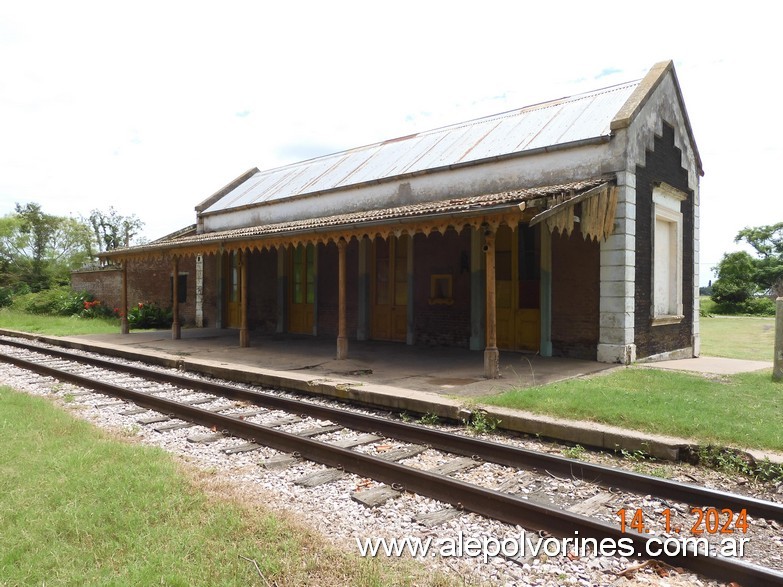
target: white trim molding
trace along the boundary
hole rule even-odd
[[[661,183],[653,187],[652,227],[651,300],[651,320],[653,326],[678,323],[684,319],[683,306],[683,218],[681,210],[681,202],[686,200],[687,195],[667,184]]]

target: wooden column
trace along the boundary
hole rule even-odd
[[[179,318],[179,288],[178,283],[179,263],[179,259],[175,256],[172,263],[172,319],[172,340],[179,340],[181,337],[181,328]]]
[[[247,314],[248,298],[247,292],[248,254],[243,248],[239,253],[240,290],[241,301],[240,299],[241,315],[240,322],[239,343],[240,347],[245,348],[250,346],[249,343],[248,318]]]
[[[121,296],[120,307],[121,317],[121,334],[129,334],[128,313],[128,302],[127,269],[127,261],[122,261],[121,282]]]
[[[495,230],[486,229],[485,234],[485,242],[484,249],[486,257],[486,325],[487,329],[486,340],[486,346],[484,354],[484,373],[486,378],[494,379],[499,377],[499,352],[497,346],[496,307],[495,249]]]
[[[346,253],[347,243],[344,238],[340,238],[337,243],[338,251],[338,318],[337,359],[342,360],[347,358],[348,350],[348,345],[346,321]]]

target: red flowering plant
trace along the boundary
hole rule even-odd
[[[118,313],[116,309],[112,309],[105,305],[99,300],[88,300],[83,301],[83,308],[79,315],[81,318],[110,318],[117,317]]]
[[[153,302],[139,303],[135,306],[131,307],[128,312],[128,324],[131,329],[157,329],[170,328],[172,323],[172,308],[164,309]]]

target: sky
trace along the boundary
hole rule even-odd
[[[194,206],[252,167],[265,169],[644,77],[653,63],[673,59],[706,173],[701,180],[701,284],[706,284],[723,253],[742,248],[733,241],[740,228],[783,221],[783,198],[770,177],[781,161],[781,118],[777,116],[779,33],[767,3],[751,0],[736,5],[742,12],[722,9],[723,4],[662,0],[655,3],[611,2],[454,2],[401,0],[394,2],[222,2],[137,1],[133,2],[40,1],[0,3],[0,215],[12,213],[15,203],[38,202],[48,214],[87,216],[93,208],[137,215],[145,224],[143,235],[152,240],[195,222]]]

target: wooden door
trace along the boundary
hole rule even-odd
[[[289,318],[288,331],[294,333],[313,334],[314,318],[315,276],[315,247],[311,243],[306,246],[299,245],[290,251],[289,268]]]
[[[376,238],[373,244],[372,315],[372,338],[378,340],[405,341],[407,336],[408,272],[408,257],[409,235],[397,237],[391,236],[386,239]]]
[[[240,264],[240,256],[238,251],[234,251],[227,254],[225,282],[227,286],[226,289],[226,309],[227,327],[232,328],[239,328],[241,325],[241,274],[242,268]]]
[[[515,231],[503,225],[497,230],[495,259],[496,271],[496,295],[497,343],[499,348],[509,350],[521,350],[538,351],[540,343],[540,234],[539,227],[530,228],[525,225],[519,225]]]

